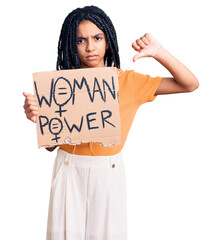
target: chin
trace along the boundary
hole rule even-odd
[[[81,67],[84,68],[92,68],[101,67],[105,67],[105,65],[98,64],[92,63],[90,64],[85,64]]]
[[[83,64],[80,65],[84,68],[100,67],[105,67],[104,60],[98,57],[95,59],[90,60],[84,59],[85,60],[81,62],[81,60],[79,61]]]

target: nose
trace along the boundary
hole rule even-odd
[[[86,45],[86,50],[87,52],[91,52],[95,50],[95,48],[92,40],[89,40],[87,46]]]

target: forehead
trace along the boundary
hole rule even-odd
[[[93,36],[99,33],[103,33],[103,31],[98,28],[95,24],[88,20],[83,20],[83,21],[79,23],[78,28],[78,36],[85,37],[89,36]]]

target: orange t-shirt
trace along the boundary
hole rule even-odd
[[[127,137],[134,118],[137,111],[140,105],[146,102],[153,101],[156,97],[155,93],[163,77],[157,77],[153,78],[148,75],[137,73],[132,70],[122,71],[121,69],[117,69],[119,77],[118,76],[119,84],[119,106],[121,126],[121,144],[110,147],[102,147],[98,142],[90,143],[83,143],[74,146],[66,144],[64,145],[60,145],[60,148],[65,151],[72,154],[73,153],[77,155],[84,155],[105,156],[118,154],[122,149]]]

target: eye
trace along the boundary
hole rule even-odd
[[[77,40],[77,44],[79,44],[84,43],[84,39],[80,39],[82,38],[78,39]]]
[[[97,41],[102,39],[102,37],[98,36],[97,37],[96,35],[95,40],[97,40]]]

